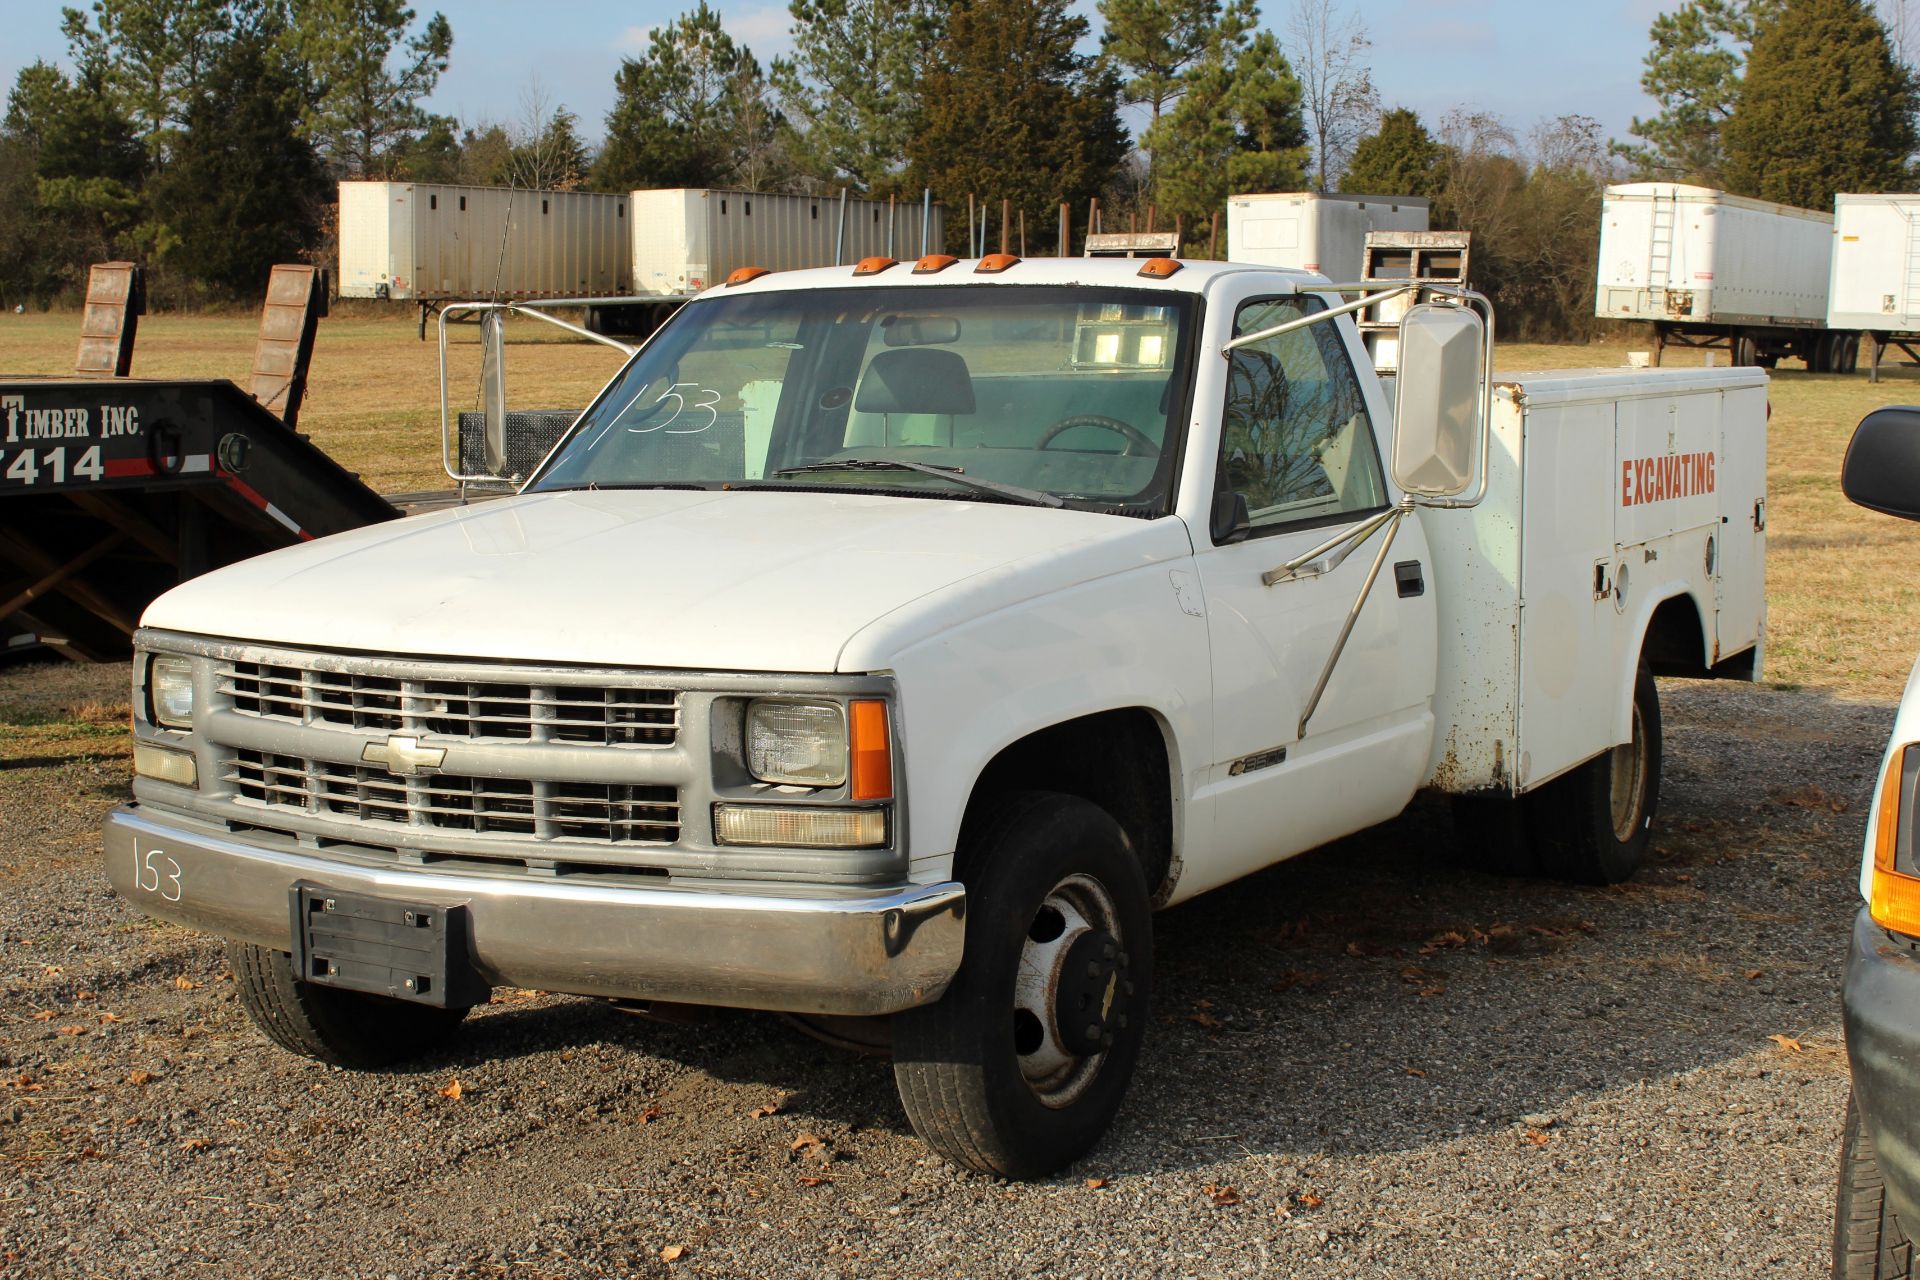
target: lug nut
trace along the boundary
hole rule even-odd
[[[1087,964],[1087,975],[1089,979],[1097,979],[1100,974],[1100,969],[1097,961],[1089,960]]]
[[[1086,1038],[1090,1040],[1099,1040],[1102,1034],[1101,1029],[1097,1024],[1089,1024],[1086,1030]]]

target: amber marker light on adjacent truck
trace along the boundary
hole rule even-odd
[[[1890,758],[1883,776],[1874,836],[1874,852],[1869,909],[1871,917],[1885,929],[1920,937],[1920,867],[1916,867],[1913,833],[1914,819],[1914,782],[1920,778],[1920,745],[1908,745]]]
[[[889,799],[893,794],[893,777],[887,707],[883,700],[856,699],[849,703],[850,739],[850,797],[857,801]]]

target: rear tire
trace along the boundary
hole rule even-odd
[[[226,949],[243,1009],[265,1035],[285,1050],[336,1066],[360,1070],[376,1070],[398,1064],[445,1046],[453,1039],[468,1010],[464,1008],[445,1009],[314,984],[297,978],[289,954],[245,943],[229,942]]]
[[[964,963],[940,1001],[893,1017],[895,1080],[908,1120],[931,1149],[957,1166],[1019,1180],[1048,1175],[1078,1158],[1098,1141],[1116,1114],[1137,1061],[1148,1018],[1152,969],[1151,915],[1144,875],[1124,833],[1106,812],[1080,798],[1048,793],[1015,793],[997,801],[990,815],[971,826],[958,869],[968,891]]]
[[[1758,355],[1756,341],[1750,337],[1742,335],[1733,338],[1731,345],[1731,360],[1733,365],[1739,367],[1751,367],[1756,365]]]
[[[1855,1099],[1850,1094],[1846,1111],[1835,1208],[1832,1271],[1833,1280],[1910,1280],[1913,1275],[1913,1245],[1886,1204],[1884,1180],[1871,1139],[1864,1130]]]
[[[1658,805],[1662,751],[1662,735],[1657,689],[1650,671],[1643,664],[1635,679],[1631,739],[1540,788],[1532,797],[1532,827],[1542,872],[1551,877],[1593,885],[1617,884],[1631,877],[1643,863]]]

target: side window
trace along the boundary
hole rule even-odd
[[[1231,356],[1217,485],[1246,497],[1254,536],[1306,522],[1329,521],[1385,507],[1386,490],[1362,392],[1334,323],[1328,320],[1236,349]],[[1235,337],[1277,326],[1324,305],[1317,300],[1287,298],[1246,303],[1236,315]]]

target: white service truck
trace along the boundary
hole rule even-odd
[[[1369,367],[1348,302],[1309,274],[1210,262],[933,257],[779,274],[740,272],[686,306],[626,363],[517,495],[323,539],[195,578],[148,608],[134,665],[135,801],[107,819],[104,857],[113,886],[146,913],[227,937],[243,1004],[267,1035],[291,1050],[352,1067],[381,1067],[441,1043],[494,986],[780,1011],[888,1044],[905,1113],[933,1148],[957,1164],[1008,1176],[1042,1175],[1086,1151],[1114,1116],[1146,1035],[1154,961],[1152,912],[1396,815],[1423,786],[1453,793],[1469,857],[1510,870],[1610,883],[1634,872],[1658,801],[1661,733],[1654,675],[1757,677],[1763,620],[1766,376],[1756,369],[1608,370],[1493,376],[1484,303],[1441,289],[1403,320],[1396,404]]]

